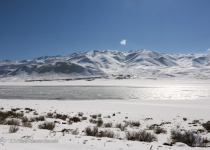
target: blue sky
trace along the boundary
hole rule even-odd
[[[40,56],[50,55],[67,55],[75,52],[105,49],[128,51],[134,49],[146,49],[166,53],[208,53],[207,51],[210,47],[210,0],[0,0],[0,59],[17,59],[19,60],[28,59]]]

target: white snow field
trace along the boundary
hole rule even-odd
[[[156,89],[158,97],[153,100],[147,100],[131,99],[121,100],[117,99],[113,100],[108,99],[104,100],[99,99],[95,100],[43,100],[39,99],[35,100],[7,99],[0,99],[0,106],[1,112],[10,111],[12,108],[15,113],[23,113],[29,119],[32,117],[45,116],[45,121],[32,121],[32,127],[24,127],[22,123],[20,123],[18,132],[12,133],[9,132],[10,125],[2,124],[0,126],[0,149],[5,150],[20,150],[25,149],[34,150],[41,149],[46,150],[50,149],[75,150],[152,150],[196,150],[209,149],[209,147],[191,147],[183,143],[178,142],[171,146],[163,145],[164,142],[170,144],[171,130],[185,130],[197,132],[197,135],[210,139],[210,133],[201,125],[210,120],[209,111],[210,113],[210,101],[208,95],[210,80],[198,80],[176,79],[170,80],[166,79],[150,80],[143,79],[115,80],[109,80],[79,81],[57,82],[1,82],[0,86],[15,86],[13,87],[22,86],[30,87],[33,86],[41,86],[39,87],[49,86],[115,86],[116,88],[122,86],[151,87],[165,88],[166,92],[170,87],[171,95],[176,94],[178,99],[174,100],[161,99],[161,96]],[[104,125],[98,127],[98,131],[110,130],[117,134],[112,138],[91,136],[87,136],[84,131],[86,127],[92,127],[97,125],[90,121],[95,114],[103,120]],[[157,140],[152,142],[134,141],[126,139],[126,133],[133,131],[145,130],[150,133],[155,134]],[[41,124],[46,121],[50,122],[57,121],[61,123],[55,123],[55,127],[53,131],[37,128]],[[192,96],[191,99],[185,100],[179,100],[182,96],[181,90],[177,89],[190,88]],[[164,129],[168,132],[157,134],[149,127],[155,124]],[[141,125],[129,125],[124,129],[115,126],[120,123],[125,124],[125,122],[139,122]],[[68,124],[68,119],[75,116],[79,118],[86,117],[88,118],[79,122],[73,122],[72,124]],[[48,116],[49,112],[54,115],[59,114],[68,115],[67,119],[62,120],[58,118]],[[77,136],[71,131],[77,128],[79,132]],[[112,123],[112,127],[105,127],[105,123]],[[68,129],[72,132],[60,132],[64,129]],[[203,98],[201,93],[207,93]],[[33,109],[30,112],[28,108]],[[5,120],[10,120],[12,118],[8,118]],[[17,119],[21,122],[21,118]],[[14,109],[19,108],[21,109],[14,110]]]

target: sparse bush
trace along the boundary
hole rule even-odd
[[[116,137],[115,133],[113,131],[109,130],[105,130],[103,131],[99,131],[97,135],[97,137],[105,137],[112,138]]]
[[[16,108],[11,108],[11,111],[16,111]]]
[[[0,124],[4,124],[6,119],[9,117],[14,118],[21,118],[25,115],[22,113],[17,113],[13,111],[4,111],[6,112],[0,111]]]
[[[203,147],[209,147],[210,140],[206,138],[203,138],[202,144],[203,142]]]
[[[22,117],[24,118],[21,118],[23,123],[26,122],[28,122],[30,120],[26,117]]]
[[[11,115],[7,112],[0,111],[0,124],[4,124],[4,122],[6,119],[7,118]]]
[[[90,120],[89,118],[89,122],[92,123],[96,124],[97,122],[97,120],[91,118]]]
[[[200,124],[200,121],[198,120],[194,120],[193,119],[192,124]]]
[[[35,110],[30,108],[25,108],[25,110],[30,111],[28,112],[33,111]]]
[[[84,113],[82,112],[78,112],[78,116],[83,116]]]
[[[148,132],[145,130],[141,130],[139,133],[139,141],[151,142],[156,141],[157,141],[157,137],[152,133]]]
[[[43,116],[39,116],[34,118],[36,119],[34,120],[39,121],[45,121],[45,117]]]
[[[186,119],[188,118],[183,118],[184,121],[188,120]]]
[[[11,111],[6,112],[8,113],[10,117],[17,118],[21,118],[25,115],[23,113],[19,112],[18,113]]]
[[[130,121],[128,122],[130,126],[140,127],[138,126],[140,126],[140,122],[138,121]]]
[[[205,131],[205,129],[197,129],[197,133],[204,133]]]
[[[158,127],[160,126],[156,124],[152,124],[152,125],[147,126],[149,130],[153,130]]]
[[[66,128],[62,129],[61,131],[63,134],[64,137],[65,133],[68,133],[72,130],[68,129],[64,129]]]
[[[210,121],[207,122],[202,124],[203,127],[209,132],[210,132]]]
[[[75,117],[69,118],[69,124],[71,124],[73,122],[80,122],[81,121],[79,117],[73,116]]]
[[[15,113],[14,112],[13,117],[19,118],[22,118],[24,115],[25,114],[20,112],[19,113]]]
[[[107,128],[111,128],[113,126],[112,122],[108,122],[110,123],[104,123],[104,127]]]
[[[163,128],[159,127],[157,127],[154,129],[154,133],[158,134],[162,134],[160,133],[166,134],[167,132],[167,130]]]
[[[163,122],[159,125],[156,126],[161,126],[167,124],[171,124],[171,122]]]
[[[119,128],[121,131],[125,131],[126,127],[130,126],[129,125],[129,123],[127,122],[123,123],[125,124],[119,123],[118,122],[115,126],[115,128]]]
[[[91,123],[94,123],[95,124],[99,127],[103,125],[103,120],[100,118],[97,120],[90,118],[92,119],[89,119],[90,124]]]
[[[35,122],[36,120],[36,118],[34,117],[30,117],[29,122]]]
[[[49,113],[51,112],[47,113],[47,116],[45,117],[49,118],[53,118],[53,113]]]
[[[80,118],[83,120],[87,120],[87,117],[82,116],[84,117]]]
[[[76,135],[80,134],[79,133],[79,132],[78,128],[77,128],[73,130],[72,129],[71,134]]]
[[[29,122],[24,122],[23,121],[22,126],[30,128],[32,128],[32,124]]]
[[[141,131],[136,132],[138,131],[132,131],[126,132],[126,138],[127,140],[138,141],[150,142],[157,141],[157,139],[155,135],[151,133],[146,131],[147,130],[139,130]]]
[[[0,119],[0,126],[2,123],[3,125],[5,120],[1,118]]]
[[[56,113],[58,114],[55,114],[54,118],[64,120],[64,121],[69,117],[66,115],[60,114]]]
[[[33,115],[38,115],[38,113],[36,112],[34,112]]]
[[[102,115],[103,114],[98,114],[98,117],[101,117]]]
[[[20,110],[20,108],[11,108],[11,111],[15,111]]]
[[[125,133],[125,136],[127,140],[136,141],[138,137],[137,138],[137,133],[139,132],[133,131],[129,131]]]
[[[111,118],[111,116],[109,114],[108,116],[104,116],[103,118]]]
[[[195,147],[206,147],[206,145],[210,142],[205,138],[201,137],[200,135],[196,134],[195,133],[190,131],[186,131],[176,130],[175,129],[171,131],[171,135],[172,143],[181,142],[187,144],[188,146]]]
[[[98,116],[99,115],[89,115],[94,119],[96,119]]]
[[[95,124],[99,127],[103,125],[103,120],[102,119],[98,119],[97,123]]]
[[[16,119],[10,119],[5,121],[5,125],[12,125],[19,126],[20,125],[20,121]]]
[[[89,120],[90,124],[91,122],[92,124],[94,119],[90,118]]]
[[[153,120],[153,118],[145,118],[144,120],[146,121],[151,120]]]
[[[91,127],[93,128],[89,127],[86,127],[85,130],[86,135],[89,136],[97,136],[98,132],[98,127]]]
[[[52,122],[45,122],[39,125],[38,126],[39,129],[43,129],[52,130],[55,128],[55,124]]]
[[[14,125],[11,125],[9,128],[9,133],[14,133],[18,131],[19,129],[19,127]]]

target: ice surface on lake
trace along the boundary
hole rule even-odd
[[[189,100],[208,99],[210,96],[210,86],[207,84],[191,84],[193,85],[166,86],[168,85],[160,86],[135,87],[117,86],[113,87],[113,86],[59,86],[0,86],[0,99],[35,99],[58,100],[91,100],[102,99],[100,100],[109,99],[128,99],[151,100]]]

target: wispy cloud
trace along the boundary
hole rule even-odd
[[[124,39],[119,43],[122,45],[126,45],[126,41],[128,40]]]
[[[208,47],[207,52],[210,52],[210,48],[209,49]]]

